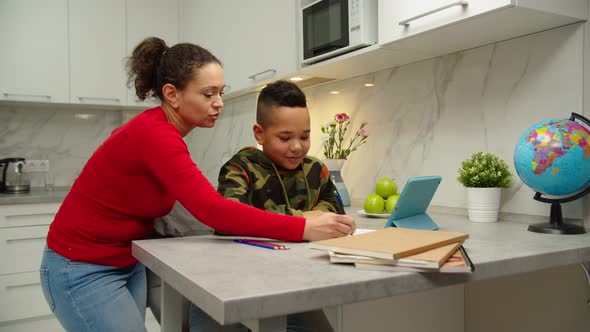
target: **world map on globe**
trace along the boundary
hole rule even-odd
[[[516,172],[523,182],[533,189],[544,194],[556,196],[570,195],[585,189],[590,183],[590,131],[579,123],[568,119],[548,119],[535,124],[525,131],[517,143],[514,155],[514,161]]]

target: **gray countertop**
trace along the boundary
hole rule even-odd
[[[137,241],[133,242],[133,254],[149,268],[169,282],[173,287],[191,301],[195,303],[218,321],[225,324],[310,310],[330,306],[364,301],[451,285],[465,283],[582,262],[590,260],[590,234],[574,235],[553,235],[528,232],[527,228],[529,221],[538,222],[536,218],[505,219],[496,223],[472,223],[465,216],[431,211],[431,216],[442,230],[467,232],[471,235],[464,245],[476,267],[472,274],[417,273],[356,270],[353,266],[330,264],[324,251],[310,250],[307,243],[289,243],[290,250],[271,250],[203,237],[192,237]],[[358,217],[357,224],[361,227],[375,228],[384,225],[386,219],[370,219]],[[349,208],[348,212],[355,215],[357,209]]]
[[[48,191],[43,188],[34,188],[28,193],[18,194],[14,194],[0,193],[0,205],[13,204],[24,204],[47,203],[61,203],[69,191],[71,187],[55,187],[54,191]]]

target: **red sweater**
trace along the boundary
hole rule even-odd
[[[50,227],[47,239],[48,246],[57,253],[72,260],[119,267],[129,266],[137,262],[131,253],[131,241],[145,239],[152,229],[154,219],[166,215],[177,200],[200,221],[223,233],[273,238],[291,241],[301,241],[306,219],[271,213],[223,198],[209,182],[191,159],[186,145],[177,129],[167,121],[161,106],[145,111],[114,131],[108,139],[94,152],[70,190]]]

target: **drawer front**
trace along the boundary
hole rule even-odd
[[[42,292],[39,271],[6,275],[0,275],[0,311],[0,322],[24,319],[32,317],[50,315],[52,314]]]
[[[0,228],[18,227],[27,226],[48,225],[52,222],[56,213],[62,203],[40,203],[38,204],[20,204],[0,205]]]
[[[65,332],[64,328],[60,325],[59,321],[52,315],[49,316],[39,317],[26,320],[21,320],[16,322],[5,324],[0,324],[0,332]]]
[[[49,226],[37,226],[6,228],[0,228],[0,275],[14,273],[38,271],[42,255],[42,252],[46,242],[46,238]]]

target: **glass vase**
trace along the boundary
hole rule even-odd
[[[343,166],[346,159],[327,159],[323,161],[329,170],[331,179],[335,186],[342,200],[343,206],[350,206],[351,204],[350,196],[341,174],[341,170]]]

